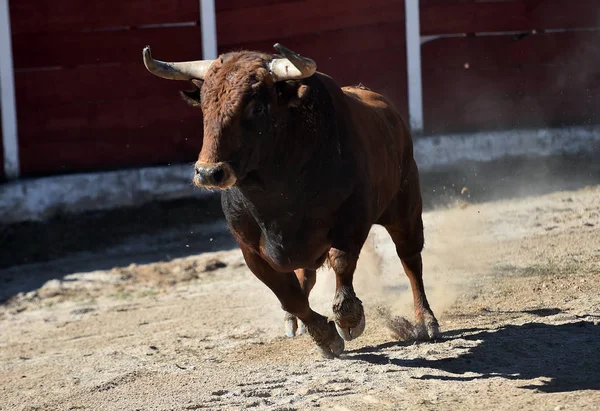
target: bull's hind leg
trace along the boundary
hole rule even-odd
[[[365,328],[365,318],[363,306],[361,301],[356,295],[353,288],[353,277],[357,262],[357,256],[351,253],[345,252],[336,248],[332,248],[329,253],[329,262],[336,275],[336,291],[333,303],[333,310],[335,323],[338,334],[345,340],[349,341],[356,338],[362,334]]]
[[[295,271],[296,276],[303,292],[306,296],[308,298],[312,289],[316,282],[316,270],[310,270],[300,269]],[[286,312],[284,320],[285,324],[286,335],[289,337],[297,336],[303,334],[306,330],[304,323],[291,313]]]
[[[344,348],[344,342],[337,332],[334,324],[325,317],[312,310],[309,305],[308,296],[303,290],[294,272],[283,273],[273,270],[271,266],[258,255],[245,247],[240,245],[246,263],[255,276],[272,290],[280,302],[283,310],[295,316],[304,323],[309,334],[318,346],[322,355],[327,358],[339,357]]]
[[[409,279],[412,290],[414,302],[415,316],[418,333],[418,339],[423,340],[431,340],[439,337],[439,325],[430,307],[426,297],[422,275],[422,262],[421,251],[423,247],[423,228],[420,214],[417,222],[402,228],[385,226],[395,244],[397,253],[401,260],[405,272]]]

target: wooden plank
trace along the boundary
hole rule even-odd
[[[61,0],[59,4],[50,0],[10,0],[11,24],[13,34],[34,33],[76,32],[126,26],[135,26],[170,23],[194,22],[199,20],[199,2],[186,0],[157,0],[150,2],[146,0],[129,0],[125,1],[117,0],[98,1],[78,0]]]
[[[447,100],[459,102],[475,100],[482,97],[492,99],[517,99],[528,96],[553,98],[560,101],[562,95],[577,92],[583,95],[591,91],[600,89],[600,77],[595,72],[578,70],[576,66],[546,66],[540,65],[517,68],[510,68],[491,70],[440,70],[424,72],[424,93],[427,97],[429,105],[435,105],[436,101]]]
[[[592,71],[581,71],[575,66],[558,66],[532,65],[519,68],[501,68],[494,70],[444,70],[424,71],[424,104],[425,122],[428,132],[479,131],[487,129],[537,127],[567,124],[579,124],[600,123],[600,117],[596,114],[600,106],[596,90],[600,90],[600,77]]]
[[[428,6],[436,6],[452,4],[455,5],[466,3],[473,3],[479,1],[477,0],[419,0],[419,3],[421,7]],[[503,1],[514,1],[512,0],[500,0]]]
[[[183,145],[179,145],[167,140],[161,140],[158,135],[136,130],[112,130],[121,137],[122,142],[112,141],[106,141],[100,138],[96,141],[83,140],[79,141],[75,140],[60,142],[46,142],[24,143],[21,152],[21,160],[23,175],[29,176],[33,175],[63,173],[68,172],[101,171],[126,167],[133,167],[157,165],[164,165],[173,163],[192,162],[197,158],[200,148]],[[148,137],[153,138],[151,145],[147,141]]]
[[[69,69],[23,72],[15,72],[16,97],[18,107],[36,108],[78,102],[150,98],[160,97],[169,98],[175,102],[179,102],[178,94],[180,90],[193,89],[191,85],[185,82],[168,81],[152,75],[140,64],[121,65],[87,66]]]
[[[426,3],[421,6],[421,31],[422,35],[487,32],[516,31],[538,29],[557,29],[596,28],[600,27],[598,16],[600,9],[600,3],[595,0],[571,0],[567,6],[564,0],[528,0],[493,2],[459,2],[450,0],[442,3]]]
[[[150,98],[107,101],[74,102],[42,107],[34,107],[29,110],[21,110],[18,115],[21,142],[44,141],[90,140],[98,138],[108,141],[122,139],[118,134],[114,134],[111,130],[134,130],[145,129],[151,133],[157,133],[161,135],[163,140],[169,140],[175,142],[186,139],[201,139],[202,127],[202,114],[200,109],[190,107],[175,96],[167,98]],[[179,129],[187,124],[193,124],[197,130],[194,135],[184,136]]]
[[[276,41],[280,41],[287,47],[315,60],[320,69],[321,64],[329,59],[334,55],[391,49],[396,49],[404,51],[405,43],[405,34],[403,26],[395,23],[379,23],[355,27],[352,27],[315,33],[310,33],[292,36],[284,39],[273,38],[257,42],[244,42],[227,46],[222,46],[219,51],[224,52],[243,49],[255,50],[273,53],[277,52],[271,47]]]
[[[528,96],[539,97],[545,97],[560,100],[564,94],[574,93],[576,91],[584,95],[592,90],[600,90],[600,77],[591,72],[578,72],[574,67],[560,66],[530,66],[525,68],[518,68],[499,70],[442,70],[431,72],[424,72],[424,87],[428,100],[428,105],[435,105],[436,101],[447,100],[459,102],[464,101],[471,101],[483,97],[491,99],[517,99]]]
[[[571,28],[596,28],[600,27],[600,2],[593,0],[571,0],[567,1],[561,0],[527,0],[528,10],[533,25],[537,28],[548,29]]]
[[[458,3],[450,1],[444,4],[432,5],[422,5],[420,12],[421,34],[426,35],[499,31],[508,31],[526,29],[530,29],[526,16],[526,4],[521,1],[513,1],[497,3]]]
[[[374,0],[367,2],[360,0],[348,0],[344,2],[323,2],[319,0],[304,0],[257,7],[217,12],[217,22],[219,45],[226,46],[276,39],[281,39],[304,34],[340,29],[349,27],[388,22],[402,22],[404,17],[404,0]]]
[[[177,60],[200,59],[202,55],[201,33],[198,26],[187,27],[151,28],[145,29],[102,32],[86,32],[75,35],[71,33],[48,33],[17,35],[13,35],[13,43],[14,63],[16,68],[51,67],[57,66],[70,67],[81,65],[101,64],[118,62],[123,63],[134,63],[142,65],[141,51],[144,46],[149,44],[157,58],[164,60]]]
[[[221,11],[232,10],[251,9],[251,8],[267,6],[274,5],[282,3],[291,2],[300,2],[303,0],[219,0],[215,2],[215,8],[217,12]]]
[[[176,99],[154,98],[65,104],[19,111],[19,119],[22,168],[25,174],[79,171],[165,163],[179,161],[191,161],[197,157],[202,144],[202,120],[201,111],[190,107]]]
[[[584,89],[600,87],[600,77],[596,68],[600,62],[600,51],[597,43],[589,42],[590,49],[582,46],[578,49],[554,50],[554,54],[542,52],[537,62],[533,59],[531,55],[527,56],[527,62],[523,64],[517,63],[510,64],[511,59],[505,56],[500,48],[495,58],[500,62],[496,64],[470,64],[469,69],[465,69],[463,65],[455,64],[445,64],[449,61],[427,53],[427,58],[423,60],[424,85],[433,89],[439,89],[439,93],[448,93],[454,95],[461,93],[468,95],[482,91],[496,90],[505,95],[520,95],[524,94],[539,95],[555,95],[559,90],[578,89]],[[454,63],[467,60],[461,58],[459,49],[451,49],[449,44],[454,42],[446,42],[450,53],[454,50],[457,59]],[[468,38],[464,42],[471,42]]]
[[[518,100],[512,99],[491,99],[481,98],[471,101],[446,101],[433,105],[426,105],[424,110],[425,118],[426,132],[432,134],[518,128],[541,128],[577,125],[600,124],[596,114],[600,108],[600,96],[596,95],[584,96],[579,93],[561,95],[561,99],[542,97],[524,97]],[[582,97],[586,99],[586,105],[581,105]]]
[[[455,68],[463,68],[466,62],[472,68],[492,68],[536,64],[567,64],[571,61],[579,59],[579,64],[587,66],[600,66],[600,32],[583,31],[585,32],[562,32],[532,35],[518,40],[513,36],[496,36],[449,38],[444,38],[425,43],[422,47],[422,59],[424,70],[432,69],[436,67]]]

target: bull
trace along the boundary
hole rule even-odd
[[[143,49],[143,60],[150,73],[165,79],[190,81],[194,90],[182,92],[182,97],[193,106],[201,108],[203,116],[203,144],[194,168],[194,185],[221,190],[222,208],[229,228],[240,248],[248,267],[277,297],[285,313],[286,334],[293,336],[306,329],[326,359],[340,356],[345,342],[359,337],[365,329],[364,308],[353,287],[353,277],[361,249],[373,224],[384,226],[392,239],[412,289],[418,339],[432,340],[439,334],[439,326],[426,298],[422,276],[423,223],[419,173],[413,155],[413,143],[407,126],[392,103],[381,95],[362,87],[339,87],[331,77],[316,71],[316,62],[275,43],[276,55],[251,51],[229,52],[215,59],[172,63],[154,60],[149,46]],[[326,261],[335,273],[336,283],[331,320],[311,309],[308,297],[316,281],[316,272]]]

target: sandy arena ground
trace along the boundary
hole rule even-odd
[[[405,275],[383,230],[375,226],[361,257],[355,282],[357,294],[365,304],[368,325],[362,337],[346,344],[346,350],[339,360],[322,360],[308,336],[284,338],[283,314],[275,297],[249,272],[220,219],[214,218],[185,225],[171,225],[157,232],[132,236],[98,247],[0,268],[0,401],[0,410],[230,410],[247,409],[298,410],[315,408],[337,410],[563,410],[600,409],[600,185],[594,184],[535,195],[473,203],[457,182],[456,196],[444,205],[429,206],[426,214],[425,286],[444,335],[437,343],[400,342],[394,339],[380,308],[412,319],[412,298]],[[310,300],[315,310],[330,315],[334,288],[333,274],[322,268]],[[15,232],[4,237],[17,238]]]

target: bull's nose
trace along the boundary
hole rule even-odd
[[[197,178],[202,182],[206,184],[216,184],[220,183],[223,179],[225,174],[221,166],[209,167],[196,165],[195,170]]]
[[[222,188],[222,189],[227,188],[234,184],[236,180],[233,170],[227,163],[205,164],[207,163],[196,163],[195,168],[195,177],[194,181],[198,186]]]

